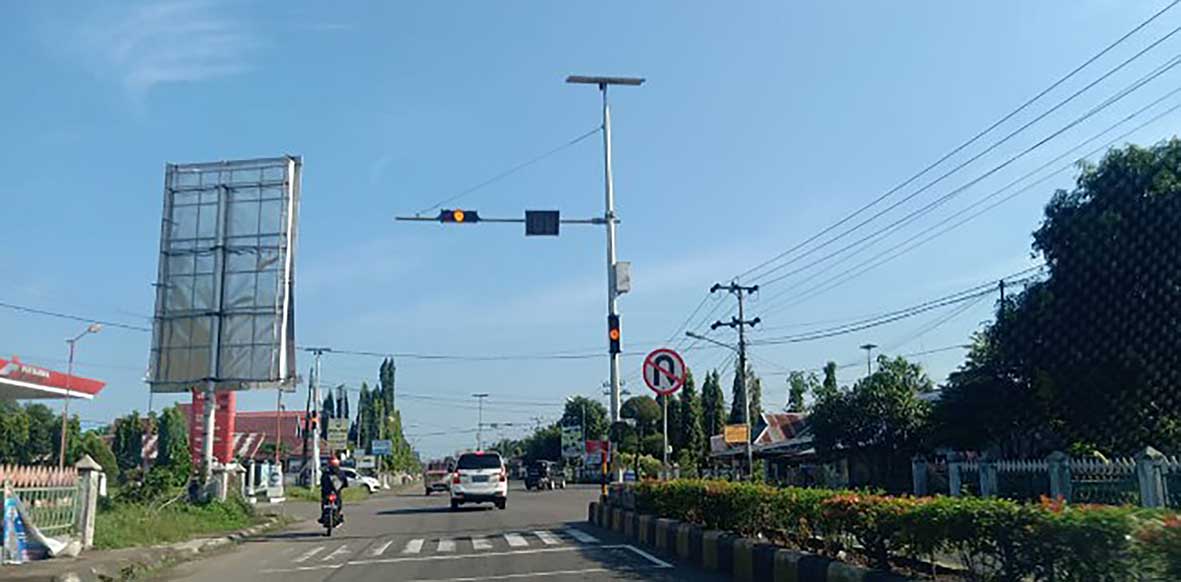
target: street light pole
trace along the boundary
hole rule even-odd
[[[74,359],[77,342],[84,336],[101,331],[103,325],[96,323],[91,323],[83,332],[72,338],[67,339],[68,349],[68,355],[67,374],[65,386],[65,394],[63,398],[63,407],[60,438],[59,443],[59,468],[64,468],[68,441],[68,424],[69,402],[71,395]]]
[[[866,351],[867,355],[867,376],[872,374],[872,350],[878,347],[876,344],[871,343],[867,343],[860,346],[860,348]]]
[[[605,204],[604,218],[606,229],[607,278],[607,294],[608,320],[618,319],[617,290],[615,275],[616,265],[616,222],[612,167],[610,109],[607,90],[609,85],[617,85],[640,86],[645,80],[641,78],[632,78],[589,76],[568,76],[566,83],[597,85],[602,95],[602,122],[604,154]],[[611,391],[612,396],[610,410],[612,423],[620,420],[620,387],[619,354],[609,349],[609,364]]]
[[[478,399],[478,414],[477,437],[477,450],[483,450],[482,441],[482,430],[483,426],[482,415],[482,411],[484,399],[488,397],[489,393],[477,393],[472,395],[473,397]]]

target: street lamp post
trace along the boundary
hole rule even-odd
[[[872,375],[872,350],[878,347],[876,344],[871,343],[867,343],[860,346],[860,348],[866,351],[867,355],[867,375]]]
[[[610,110],[607,90],[609,85],[639,86],[644,82],[643,78],[610,77],[602,76],[572,76],[566,78],[567,83],[597,85],[602,95],[602,120],[604,156],[605,204],[604,220],[606,228],[607,296],[608,317],[609,321],[618,319],[617,290],[615,275],[616,267],[616,251],[615,247],[616,229],[612,167]],[[609,350],[610,381],[612,394],[610,411],[612,423],[620,420],[620,388],[619,355],[615,350]]]
[[[68,422],[69,400],[71,396],[71,385],[73,374],[73,368],[76,345],[81,338],[89,334],[97,333],[102,330],[102,325],[97,323],[91,323],[83,332],[72,338],[67,339],[68,349],[68,357],[67,374],[65,388],[65,394],[63,398],[63,406],[60,441],[59,460],[59,468],[64,468],[68,441]]]
[[[482,441],[482,430],[483,426],[482,415],[482,411],[484,399],[488,397],[489,393],[477,393],[472,395],[473,397],[478,399],[478,414],[477,437],[477,450],[483,450]]]

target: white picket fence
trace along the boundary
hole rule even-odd
[[[947,491],[929,491],[927,459],[917,456],[913,463],[914,492],[919,495],[942,493],[958,496],[965,494],[1035,500],[1041,496],[1066,499],[1075,503],[1133,504],[1151,507],[1181,507],[1181,457],[1168,457],[1148,447],[1134,458],[1071,458],[1059,451],[1043,459],[1012,459],[992,460],[985,458],[964,459],[952,454],[947,461]]]

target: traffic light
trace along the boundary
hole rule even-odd
[[[451,209],[442,209],[438,218],[440,222],[447,223],[472,223],[479,222],[480,219],[477,211],[473,210]]]
[[[621,353],[621,340],[620,319],[618,315],[612,314],[608,316],[608,320],[609,353],[614,354]]]

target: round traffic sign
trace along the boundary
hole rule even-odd
[[[687,373],[687,369],[681,356],[671,349],[662,348],[653,351],[645,358],[642,370],[645,382],[650,389],[660,395],[667,396],[673,394],[683,386]]]

